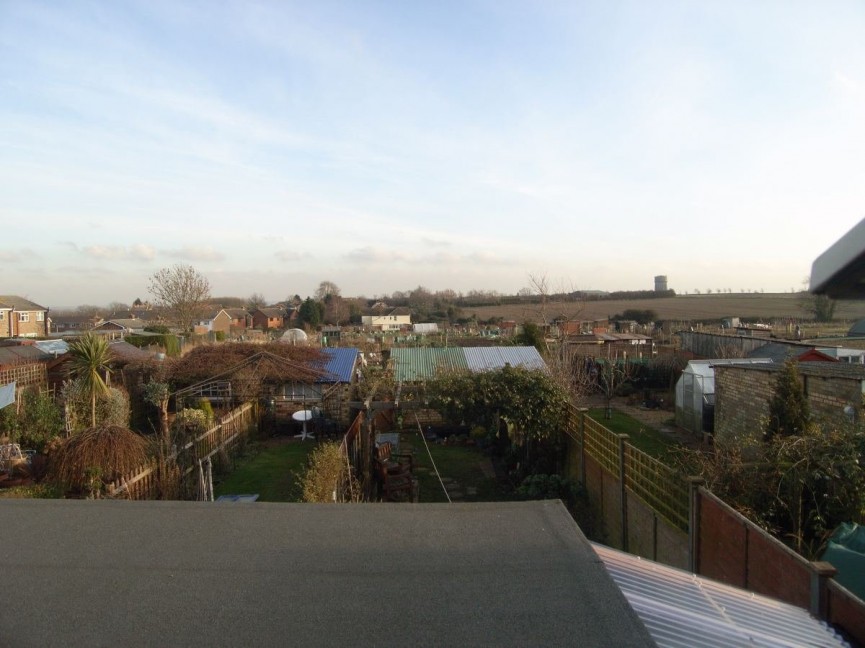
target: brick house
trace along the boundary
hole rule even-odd
[[[715,413],[714,430],[716,444],[742,437],[760,438],[762,431],[762,422],[769,412],[769,404],[774,391],[776,376],[783,366],[773,363],[747,365],[735,364],[715,366]],[[865,388],[865,366],[834,362],[799,362],[797,367],[812,414],[819,420],[843,422],[853,419],[859,420],[863,411],[863,392]]]
[[[25,337],[47,337],[49,333],[49,322],[48,313],[49,309],[21,297],[13,295],[0,295],[0,338]]]
[[[248,327],[248,322],[249,314],[245,309],[239,308],[231,308],[227,309],[220,309],[212,312],[197,322],[194,328],[194,332],[200,334],[212,332],[219,332],[223,333],[227,336],[232,335],[241,335]]]
[[[250,323],[250,314],[246,309],[240,308],[228,308],[223,311],[227,313],[231,320],[230,325],[230,330],[241,332],[249,327]]]
[[[271,329],[283,329],[285,326],[285,316],[284,312],[281,308],[273,307],[257,308],[252,314],[252,327],[258,329],[264,330]]]

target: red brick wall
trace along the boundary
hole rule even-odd
[[[715,367],[715,441],[721,444],[746,435],[757,439],[762,433],[762,421],[768,416],[769,404],[774,390],[777,373],[763,369],[737,367],[733,368],[720,365]],[[854,379],[835,377],[808,376],[801,376],[812,412],[818,418],[844,420],[844,407],[849,404],[861,412],[862,395],[860,382]]]

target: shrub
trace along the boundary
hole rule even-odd
[[[49,481],[97,497],[101,494],[104,485],[141,466],[148,459],[150,446],[147,440],[130,430],[119,426],[109,425],[87,429],[63,440],[54,447],[49,456]]]
[[[130,408],[128,396],[124,390],[112,387],[103,395],[98,395],[96,399],[96,419],[97,425],[117,425],[123,427],[128,427],[130,419]],[[91,424],[91,405],[90,398],[80,387],[76,381],[67,381],[64,385],[61,393],[65,403],[65,411],[68,427],[74,430],[82,429]]]
[[[209,422],[206,415],[202,410],[194,408],[187,408],[178,412],[172,424],[172,432],[177,442],[185,442],[202,434],[209,429]]]
[[[327,503],[353,501],[359,501],[361,495],[359,484],[352,474],[349,465],[338,444],[334,443],[324,443],[314,449],[309,458],[309,465],[300,480],[302,489],[302,502]]]
[[[536,474],[526,477],[516,491],[519,496],[525,499],[535,500],[544,499],[561,499],[568,508],[572,508],[584,495],[584,489],[576,482],[556,474]]]

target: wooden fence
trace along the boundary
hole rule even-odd
[[[865,603],[832,579],[835,570],[827,563],[808,561],[702,487],[702,480],[684,478],[669,467],[628,444],[626,435],[618,435],[589,418],[585,410],[575,410],[567,428],[568,447],[566,469],[584,485],[594,508],[600,512],[602,540],[611,546],[694,572],[712,579],[763,594],[810,610],[812,614],[839,627],[856,642],[865,646]]]
[[[182,466],[181,478],[185,479],[197,468],[199,460],[206,460],[222,450],[226,450],[240,439],[255,424],[255,406],[251,403],[245,403],[219,420],[218,424],[175,451],[170,458],[178,465]],[[159,466],[157,460],[152,460],[137,469],[108,484],[106,488],[106,496],[112,498],[123,498],[139,500],[157,498],[159,491]]]

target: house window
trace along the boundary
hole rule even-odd
[[[283,399],[295,401],[317,401],[321,399],[322,395],[322,389],[321,385],[313,385],[301,383],[289,383],[282,386],[281,395]]]
[[[0,321],[3,321],[5,318],[5,311],[0,311]]]
[[[19,312],[18,314],[18,318],[19,322],[25,323],[30,321],[30,316],[29,312]]]
[[[39,322],[43,322],[44,320],[45,313],[41,311],[39,311],[38,313],[37,311],[36,321]]]

